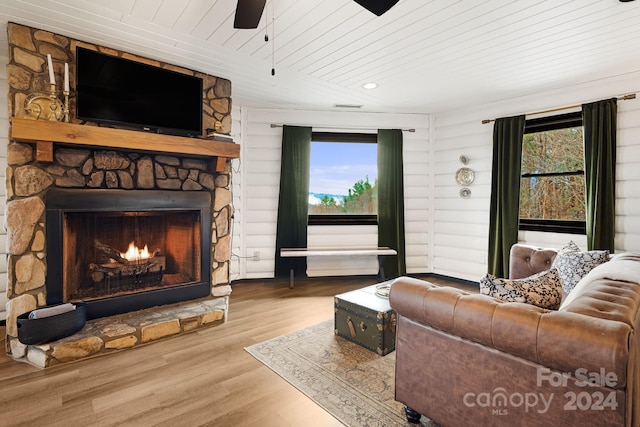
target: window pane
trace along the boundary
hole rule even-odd
[[[345,214],[368,215],[377,214],[377,144],[367,143],[321,142],[312,141],[311,146],[311,158],[309,204],[309,215]]]
[[[585,221],[585,187],[583,175],[562,175],[556,176],[523,177],[521,181],[520,202],[520,218],[527,219],[539,219],[574,220]]]
[[[537,174],[542,173],[552,173],[578,171],[584,169],[584,155],[582,137],[582,126],[525,134],[523,142],[522,163],[522,173],[525,174],[533,173]]]
[[[562,221],[585,221],[585,194],[584,171],[583,126],[575,126],[575,120],[565,128],[553,129],[559,124],[554,122],[557,118],[550,117],[550,124],[545,124],[543,119],[538,119],[538,126],[549,129],[525,134],[523,141],[522,164],[522,175],[520,197],[520,219],[539,221],[557,220]],[[545,225],[543,221],[536,226]]]

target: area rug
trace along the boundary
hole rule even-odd
[[[381,356],[348,341],[334,335],[333,320],[329,320],[308,328],[244,348],[248,352],[298,389],[348,427],[373,426],[412,426],[406,421],[402,404],[394,400],[394,384],[395,352]],[[423,416],[421,425],[437,427],[437,425]]]

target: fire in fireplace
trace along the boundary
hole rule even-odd
[[[57,188],[47,191],[46,229],[47,237],[47,304],[85,301],[89,318],[100,317],[207,296],[210,290],[211,214],[211,195],[206,192],[188,192],[127,190],[74,190]]]

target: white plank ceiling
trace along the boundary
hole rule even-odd
[[[0,20],[32,26],[230,79],[233,86],[233,98],[236,105],[275,108],[334,110],[336,104],[362,105],[360,111],[433,113],[545,91],[640,71],[640,1],[594,0],[402,0],[383,16],[377,17],[351,0],[269,0],[257,30],[237,30],[232,27],[236,0],[0,0]],[[367,82],[379,83],[378,89],[364,90],[361,85]]]

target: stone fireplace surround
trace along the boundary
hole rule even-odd
[[[6,216],[8,263],[6,350],[14,359],[44,367],[129,348],[169,336],[224,322],[228,311],[231,232],[230,158],[237,157],[224,148],[225,153],[215,154],[209,142],[201,140],[176,141],[174,137],[154,138],[142,132],[109,130],[107,138],[98,141],[93,137],[106,134],[93,124],[79,125],[73,114],[75,106],[74,78],[76,45],[191,74],[203,77],[203,127],[221,124],[221,133],[229,133],[231,123],[231,83],[227,80],[77,40],[35,28],[8,23],[9,60],[7,67],[9,88],[8,99],[11,117],[24,117],[24,101],[30,93],[48,91],[47,53],[53,55],[56,80],[61,82],[63,63],[69,62],[71,86],[71,125],[37,121],[32,125],[49,124],[61,133],[50,139],[41,137],[41,125],[33,131],[37,136],[22,139],[14,136],[17,121],[12,119],[10,143],[7,148],[7,197]],[[53,343],[27,346],[18,341],[16,316],[47,304],[46,283],[47,275],[46,192],[55,187],[94,190],[207,192],[211,194],[211,217],[210,296],[203,298],[89,321],[81,332]],[[28,120],[21,127],[33,128]],[[153,149],[156,140],[159,148]]]
[[[228,308],[228,300],[231,290],[228,281],[230,253],[230,239],[231,203],[229,190],[230,168],[220,173],[209,173],[206,160],[171,155],[57,147],[54,152],[54,163],[46,165],[35,161],[35,146],[12,141],[8,148],[10,199],[7,206],[8,247],[10,255],[10,278],[7,309],[7,350],[16,360],[24,360],[41,367],[126,348],[168,336],[224,321]],[[64,339],[59,342],[39,346],[25,345],[18,341],[16,317],[25,312],[47,305],[46,285],[47,269],[47,234],[45,216],[47,191],[56,187],[92,190],[103,188],[108,195],[110,189],[148,191],[170,187],[182,192],[209,191],[212,195],[211,219],[211,290],[210,297],[129,314],[127,319],[116,317],[112,320],[99,319],[96,324],[91,324],[79,339]]]

